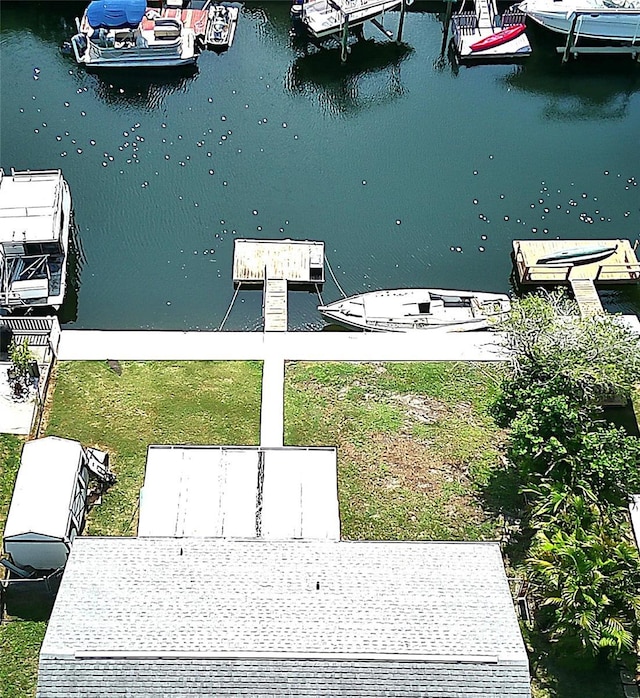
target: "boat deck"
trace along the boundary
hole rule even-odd
[[[473,51],[470,47],[477,42],[516,24],[524,24],[526,18],[524,13],[511,11],[505,12],[502,16],[498,15],[496,0],[475,0],[475,7],[473,11],[463,11],[454,15],[452,19],[453,42],[460,61],[485,61],[523,58],[529,56],[532,50],[525,32],[506,42],[481,51]]]
[[[235,285],[253,285],[259,287],[263,286],[266,279],[282,279],[293,285],[297,284],[305,286],[324,283],[324,242],[293,240],[289,239],[277,240],[236,239],[234,244],[233,265],[233,281]]]
[[[589,279],[595,284],[611,284],[640,283],[640,266],[635,251],[629,240],[622,239],[610,240],[513,240],[514,264],[519,285],[557,285],[568,284],[575,279]],[[616,251],[604,259],[592,263],[575,265],[568,264],[555,266],[543,265],[537,263],[540,258],[555,254],[561,251],[583,246],[605,246],[617,243]]]

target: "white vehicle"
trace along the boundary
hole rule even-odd
[[[342,32],[346,21],[350,29],[363,25],[366,22],[382,16],[385,12],[399,8],[403,0],[304,0],[301,4],[294,6],[295,14],[313,38],[324,38]]]
[[[209,6],[205,43],[216,48],[227,48],[232,45],[237,25],[239,14],[239,10],[237,7],[220,4],[214,4]]]

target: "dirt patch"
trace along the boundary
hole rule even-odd
[[[345,458],[371,473],[383,470],[385,474],[383,484],[386,489],[393,489],[400,486],[437,497],[450,496],[446,491],[450,485],[462,485],[466,491],[471,487],[467,474],[465,464],[444,462],[435,457],[429,447],[404,434],[372,434],[366,450],[351,443],[342,444],[340,448]],[[455,496],[469,504],[473,498],[467,495]]]

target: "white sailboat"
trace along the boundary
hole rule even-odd
[[[317,308],[325,319],[351,329],[365,330],[379,332],[402,332],[443,328],[456,331],[483,329],[505,317],[510,309],[510,298],[504,294],[438,289],[395,289],[374,291],[352,296]]]

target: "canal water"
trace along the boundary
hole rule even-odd
[[[72,189],[81,245],[75,285],[62,311],[64,321],[83,328],[217,329],[232,298],[231,265],[234,237],[324,239],[328,259],[342,288],[348,294],[381,287],[422,286],[509,291],[513,238],[638,238],[640,230],[640,66],[627,58],[584,57],[563,67],[554,49],[559,40],[534,27],[529,32],[534,54],[525,64],[458,67],[447,56],[440,58],[441,23],[436,6],[415,4],[406,19],[403,48],[388,42],[371,26],[342,67],[337,51],[307,52],[291,38],[287,2],[249,3],[243,7],[233,48],[223,54],[203,53],[196,73],[89,74],[60,51],[85,3],[47,2],[2,3],[0,165],[4,168],[61,168]],[[240,293],[225,329],[259,328],[261,294],[249,291]],[[290,293],[290,329],[322,327],[313,294]],[[638,307],[638,290],[627,288],[603,294],[610,307],[629,312]],[[329,280],[324,289],[325,301],[339,297],[338,288]],[[395,31],[398,14],[389,14],[385,21]]]

